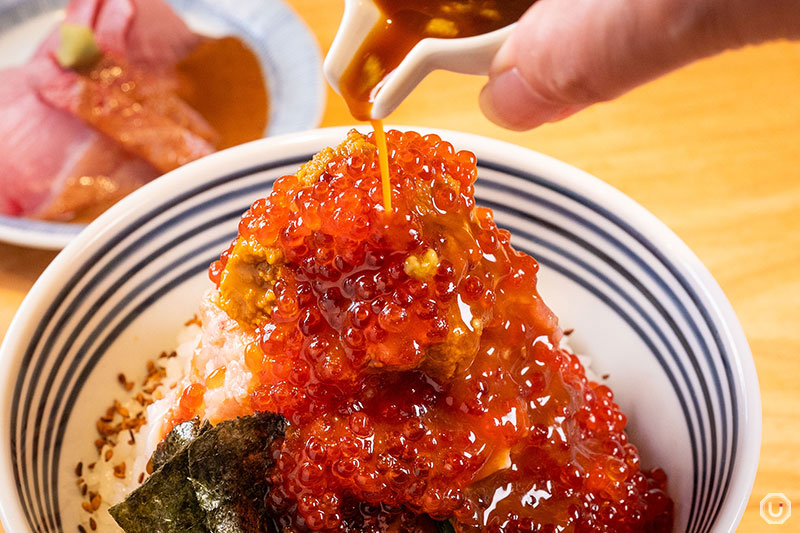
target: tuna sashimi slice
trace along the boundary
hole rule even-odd
[[[81,121],[69,113],[56,110],[41,101],[31,88],[31,79],[41,75],[40,69],[48,69],[47,62],[38,61],[23,67],[5,70],[0,88],[0,113],[4,117],[0,127],[0,212],[11,215],[22,215],[34,213],[46,203],[64,179],[68,169],[72,168],[86,150],[94,141],[97,135]]]
[[[42,58],[22,67],[5,70],[0,88],[0,113],[4,117],[0,128],[0,213],[17,216],[21,215],[60,219],[86,207],[85,200],[88,196],[108,203],[159,174],[152,166],[126,153],[107,137],[95,131],[70,113],[56,109],[41,100],[33,89],[34,85],[52,76],[57,68],[49,59]],[[86,180],[90,176],[103,176],[102,180]],[[88,169],[94,172],[87,177]]]
[[[74,0],[66,7],[65,22],[87,26],[93,30],[97,43],[102,51],[126,58],[129,63],[144,69],[162,71],[169,70],[199,44],[201,37],[193,32],[164,0]],[[55,29],[38,49],[36,56],[51,56],[57,49],[60,43],[59,30]]]
[[[106,0],[99,14],[94,27],[101,49],[107,46],[107,51],[125,57],[130,64],[139,67],[156,68],[160,66],[171,68],[199,44],[201,37],[193,32],[164,0]],[[116,26],[123,17],[127,17],[127,24],[122,32]]]
[[[48,220],[90,220],[98,216],[111,205],[158,176],[159,172],[144,160],[130,155],[117,145],[113,140],[102,134],[97,134],[95,140],[89,145],[75,165],[69,172],[60,189],[36,216]]]
[[[49,79],[39,87],[39,94],[49,104],[73,114],[116,141],[126,150],[146,160],[159,170],[165,172],[214,152],[217,135],[200,114],[170,91],[169,82],[147,74],[107,54],[90,72],[80,74],[68,70]]]

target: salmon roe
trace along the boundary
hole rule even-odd
[[[626,420],[608,387],[589,381],[577,357],[560,347],[562,332],[536,290],[538,262],[510,247],[508,231],[497,228],[490,210],[474,206],[476,158],[435,136],[389,130],[387,135],[393,211],[384,211],[380,175],[372,137],[351,133],[346,144],[318,161],[317,175],[310,181],[301,174],[279,178],[269,196],[254,203],[241,220],[237,240],[210,269],[229,314],[245,313],[239,323],[256,330],[258,342],[249,347],[244,360],[253,374],[251,409],[281,413],[290,422],[286,438],[274,448],[275,465],[266,504],[283,531],[435,531],[432,520],[450,520],[457,531],[523,532],[588,531],[671,531],[673,511],[663,471],[643,471],[637,450],[624,433]],[[244,246],[271,260],[259,262],[247,276],[262,312],[246,314],[247,305],[223,292]]]

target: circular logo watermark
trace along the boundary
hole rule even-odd
[[[782,493],[769,493],[760,501],[760,514],[766,523],[772,525],[778,525],[783,524],[788,520],[791,515],[791,501]]]

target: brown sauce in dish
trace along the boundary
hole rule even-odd
[[[369,120],[375,95],[385,77],[398,66],[411,49],[423,38],[459,38],[479,35],[499,29],[515,22],[536,0],[372,0],[381,11],[381,17],[373,28],[343,75],[340,89],[354,117],[359,120]]]
[[[219,135],[218,149],[226,148],[263,137],[267,123],[268,111],[268,97],[263,73],[256,55],[246,44],[236,37],[224,37],[219,39],[209,39],[198,45],[176,68],[179,79],[178,96],[201,114]]]

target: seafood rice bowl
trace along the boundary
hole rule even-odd
[[[131,356],[114,370],[111,359],[97,370],[114,378],[115,401],[94,407],[95,435],[83,434],[88,445],[67,453],[74,476],[59,481],[79,504],[78,530],[171,531],[630,531],[670,531],[698,518],[698,502],[724,504],[728,491],[691,490],[691,463],[683,452],[697,446],[681,426],[681,397],[670,392],[657,399],[617,383],[632,383],[629,367],[652,379],[654,390],[662,391],[658,356],[649,360],[650,347],[625,334],[601,335],[590,320],[573,313],[562,323],[547,303],[560,310],[582,300],[543,289],[556,278],[546,252],[547,270],[504,230],[492,211],[504,212],[502,203],[475,201],[479,164],[473,152],[458,149],[437,135],[387,131],[388,176],[382,176],[374,136],[351,131],[338,146],[327,148],[273,182],[271,192],[250,188],[251,207],[239,218],[237,234],[198,246],[172,239],[187,251],[217,250],[217,260],[204,260],[207,282],[190,284],[198,304],[180,318],[183,328],[172,345],[151,340],[141,345],[160,348]],[[143,275],[136,287],[142,287],[179,263],[173,262]],[[591,353],[618,353],[593,365],[574,351]],[[737,520],[735,504],[724,505],[724,520]],[[93,341],[78,329],[74,336],[84,346]],[[198,277],[201,267],[193,266],[180,276]],[[652,424],[652,413],[661,413],[660,429]],[[120,279],[103,290],[119,289],[127,281]],[[84,416],[88,405],[83,391],[79,400]],[[593,318],[600,307],[587,304]],[[123,316],[117,330],[132,322]],[[135,338],[124,332],[121,344]],[[143,273],[151,267],[138,259]]]

